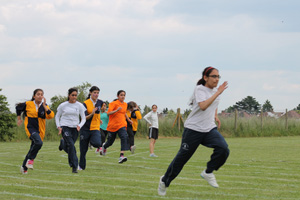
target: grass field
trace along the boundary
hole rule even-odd
[[[180,138],[161,138],[157,141],[156,150],[157,158],[150,158],[148,151],[148,139],[136,139],[137,150],[135,154],[126,153],[128,161],[122,164],[118,164],[120,141],[116,140],[115,144],[109,148],[106,157],[94,154],[94,149],[87,152],[87,169],[76,174],[72,174],[67,162],[67,154],[58,150],[58,142],[45,142],[35,161],[34,170],[30,170],[27,175],[22,175],[19,170],[24,157],[28,150],[31,142],[14,142],[0,143],[0,199],[56,199],[63,200],[86,199],[203,199],[226,199],[230,200],[253,199],[280,199],[285,200],[300,199],[300,137],[256,138],[227,138],[231,153],[225,165],[215,174],[220,187],[216,189],[208,185],[199,175],[204,168],[213,150],[200,146],[194,155],[168,189],[165,197],[157,196],[157,189],[159,178],[166,170],[169,164],[177,152],[180,145]],[[79,153],[78,140],[76,144]]]

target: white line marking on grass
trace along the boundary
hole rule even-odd
[[[55,199],[70,200],[82,200],[80,199],[68,198],[52,197],[45,197],[38,195],[31,194],[27,193],[17,193],[2,191],[4,192],[0,192],[0,194],[7,195],[19,196],[34,197],[44,199]]]

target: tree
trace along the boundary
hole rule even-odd
[[[76,86],[74,87],[78,89],[78,93],[77,100],[82,103],[86,100],[86,96],[87,97],[89,93],[89,89],[91,86],[91,84],[87,82],[83,83],[81,84],[83,85]],[[53,97],[52,97],[50,101],[51,101],[51,105],[50,106],[51,110],[53,110],[56,114],[57,108],[58,106],[65,101],[67,101],[68,97],[66,96],[57,95]]]
[[[168,114],[168,108],[164,108],[162,112],[164,114]]]
[[[263,104],[262,109],[263,112],[273,112],[273,107],[270,102],[269,100],[265,100],[267,101]]]
[[[6,141],[7,139],[10,140],[14,137],[12,130],[16,125],[16,115],[11,113],[8,107],[9,105],[7,101],[7,99],[4,95],[0,95],[0,141]],[[2,91],[1,87],[0,89],[0,93]]]
[[[293,109],[295,110],[300,110],[300,104],[295,108]]]
[[[236,102],[236,103],[233,107],[240,111],[244,111],[250,114],[256,114],[260,112],[260,105],[256,100],[256,99],[251,96],[247,96],[246,98],[242,99],[242,101]]]
[[[235,110],[234,106],[231,106],[226,109],[225,110],[226,113],[233,113]]]
[[[146,105],[145,104],[142,115],[144,116],[145,115],[152,110],[151,108]]]

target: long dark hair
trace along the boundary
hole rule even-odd
[[[216,69],[217,71],[217,69],[211,66],[208,66],[210,67],[206,67],[203,71],[202,73],[202,77],[197,83],[197,85],[205,85],[206,83],[205,79],[204,81],[204,76],[207,76],[208,77],[213,70]]]
[[[126,92],[124,90],[120,90],[117,92],[117,96],[118,96],[123,92],[124,92],[126,96]],[[117,98],[112,101],[114,101],[118,100],[118,98]]]
[[[69,98],[70,94],[74,92],[75,90],[78,94],[78,89],[76,88],[70,88],[68,91],[68,97],[67,101],[69,101]]]
[[[100,92],[100,89],[96,86],[92,86],[89,91],[89,93],[88,98],[87,96],[86,100],[90,98],[91,95],[90,94],[91,92],[95,91],[95,90]]]

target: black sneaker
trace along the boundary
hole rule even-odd
[[[59,151],[62,151],[63,149],[64,143],[64,139],[61,139],[60,142],[59,148],[58,146]]]
[[[78,173],[77,168],[73,168],[72,171],[72,173]]]

